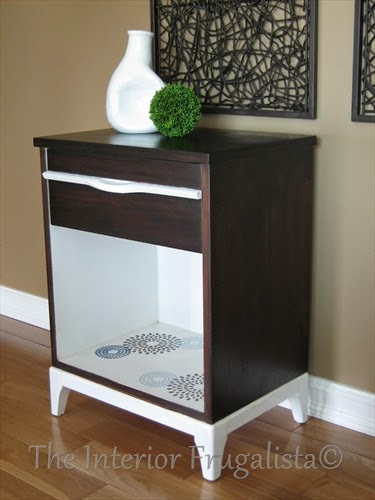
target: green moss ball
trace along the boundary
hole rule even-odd
[[[150,117],[155,126],[160,133],[168,137],[181,137],[191,132],[198,123],[201,117],[201,104],[197,96],[193,90],[180,84],[168,84],[160,90],[155,93],[150,105]]]

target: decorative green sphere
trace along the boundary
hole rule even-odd
[[[181,137],[191,132],[198,123],[201,117],[201,104],[197,96],[193,90],[180,84],[168,84],[154,94],[150,106],[150,117],[155,126],[160,133],[168,137]]]

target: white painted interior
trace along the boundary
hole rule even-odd
[[[145,373],[160,370],[179,376],[185,376],[190,373],[203,373],[203,349],[179,349],[176,353],[144,355],[134,354],[118,359],[100,359],[95,353],[96,349],[110,344],[121,345],[128,337],[143,333],[164,333],[185,337],[203,334],[202,255],[195,253],[59,227],[51,226],[52,269],[55,307],[57,356],[59,360],[130,387],[180,403],[175,397],[170,397],[166,388],[151,388],[140,384],[139,379]],[[203,402],[184,401],[187,405],[203,412]]]
[[[165,323],[177,326],[198,333],[203,334],[203,286],[202,263],[202,254],[184,251],[177,251],[173,249],[159,246],[157,250],[158,276],[159,312],[159,321]]]
[[[133,331],[127,335],[122,335],[108,342],[101,342],[86,349],[69,356],[60,358],[60,360],[67,364],[116,382],[122,385],[160,398],[202,412],[204,411],[204,398],[197,400],[178,397],[181,393],[173,395],[169,392],[167,384],[149,385],[142,383],[142,376],[147,376],[151,373],[153,378],[160,375],[163,380],[171,381],[174,377],[182,377],[186,378],[189,374],[203,374],[203,349],[188,349],[181,347],[171,351],[153,354],[144,352],[133,351],[128,355],[114,359],[109,359],[98,356],[96,350],[109,344],[116,347],[123,346],[124,341],[143,334],[158,333],[175,336],[182,340],[192,336],[193,332],[158,322],[144,328]],[[196,384],[195,388],[203,390],[203,384]]]
[[[114,338],[158,321],[157,282],[157,254],[154,246],[55,226],[51,226],[51,242],[53,257],[53,279],[56,326],[57,354],[59,359],[86,349],[91,346]]]

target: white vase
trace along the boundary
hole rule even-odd
[[[107,92],[106,105],[107,118],[113,128],[122,133],[152,133],[157,131],[149,116],[150,103],[156,91],[165,85],[152,69],[152,47],[153,33],[144,31],[128,31],[128,43],[125,55],[113,74],[110,81]]]

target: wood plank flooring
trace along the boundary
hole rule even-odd
[[[211,483],[202,479],[198,462],[193,451],[194,442],[192,437],[78,394],[71,392],[66,413],[60,417],[51,417],[49,403],[48,368],[50,364],[48,332],[2,317],[1,322],[1,454],[0,499],[53,499],[167,499],[201,500],[240,499],[268,499],[291,500],[299,498],[308,499],[373,499],[375,495],[374,484],[375,465],[374,438],[312,418],[304,426],[294,422],[290,411],[280,407],[275,408],[234,432],[228,438],[224,459],[225,466],[221,479]],[[176,460],[172,468],[172,457]]]

